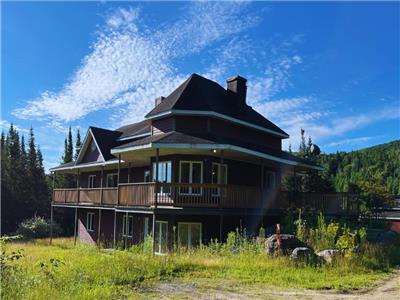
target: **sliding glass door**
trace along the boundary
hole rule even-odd
[[[168,246],[167,248],[168,234],[168,222],[164,221],[156,221],[155,228],[155,253],[158,254],[164,254],[167,252]]]

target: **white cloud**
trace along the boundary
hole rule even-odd
[[[106,25],[99,34],[91,53],[84,58],[81,64],[71,78],[59,92],[45,91],[37,98],[29,101],[25,107],[14,110],[14,115],[20,118],[51,120],[57,122],[70,122],[88,115],[93,112],[109,108],[114,108],[116,112],[111,116],[112,121],[117,121],[118,125],[137,121],[154,106],[154,98],[160,95],[167,95],[189,75],[179,74],[174,67],[173,58],[199,52],[210,44],[237,33],[253,25],[258,18],[240,17],[240,14],[247,4],[242,2],[222,3],[194,2],[189,7],[183,18],[158,30],[140,31],[139,9],[117,9],[105,21]]]
[[[340,146],[344,146],[344,145],[348,146],[357,145],[363,144],[371,140],[376,138],[376,136],[363,136],[365,137],[361,137],[344,139],[337,141],[328,143],[323,147],[330,148]]]

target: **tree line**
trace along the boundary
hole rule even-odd
[[[34,130],[30,128],[28,139],[28,144],[26,147],[25,136],[19,132],[15,126],[11,124],[6,135],[2,130],[1,137],[1,204],[2,208],[1,213],[1,234],[14,232],[23,220],[36,216],[50,217],[50,205],[52,197],[52,188],[59,188],[72,185],[75,180],[73,175],[57,175],[53,184],[53,179],[51,175],[46,175],[43,160],[43,156],[39,145],[36,144]],[[64,152],[61,158],[61,163],[65,163],[72,162],[77,157],[81,144],[81,139],[79,129],[77,132],[74,152],[71,128],[69,128],[65,143]],[[70,215],[66,214],[60,216],[61,223],[65,223],[66,227],[70,226]]]

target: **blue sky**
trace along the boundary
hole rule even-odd
[[[11,3],[2,2],[2,78],[1,125],[6,129],[12,121],[24,135],[32,124],[44,155],[46,168],[59,164],[63,149],[63,141],[69,125],[75,132],[79,127],[84,136],[89,125],[114,129],[121,125],[138,121],[153,107],[155,97],[168,94],[191,73],[195,72],[215,80],[224,86],[228,77],[239,74],[248,79],[248,103],[292,136],[283,145],[298,148],[300,127],[326,152],[357,149],[399,138],[399,3],[348,2],[326,3],[228,2],[220,3],[192,2],[128,2],[72,2],[68,3],[40,2]]]

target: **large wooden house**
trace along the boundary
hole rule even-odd
[[[101,242],[108,246],[125,245],[140,242],[148,235],[154,239],[155,252],[165,253],[174,241],[189,248],[206,242],[213,238],[223,240],[228,232],[240,227],[246,229],[248,233],[256,232],[260,227],[275,223],[290,204],[287,195],[281,188],[282,177],[290,173],[300,173],[308,168],[320,170],[321,168],[281,150],[282,140],[288,138],[288,134],[246,104],[246,79],[239,76],[227,79],[227,88],[194,73],[167,97],[160,97],[155,100],[155,106],[145,117],[143,121],[112,130],[93,127],[89,128],[76,161],[55,167],[51,171],[60,174],[75,174],[76,186],[54,190],[52,206],[75,210],[75,233],[82,239],[93,242]],[[349,212],[349,205],[343,205],[344,198],[339,195],[310,195],[297,196],[295,205],[309,204],[328,213]]]

